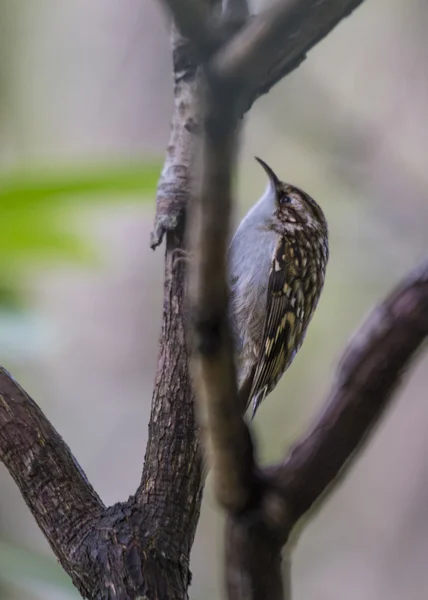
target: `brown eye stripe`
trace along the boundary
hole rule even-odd
[[[319,221],[323,222],[325,221],[325,217],[321,209],[311,196],[299,188],[295,187],[291,185],[284,185],[280,193],[287,197],[297,196],[301,198],[308,206],[312,212],[314,217]]]
[[[251,341],[251,368],[249,394],[245,386],[245,393],[248,397],[248,405],[253,401],[253,415],[264,398],[275,386],[281,376],[291,363],[303,342],[309,322],[316,307],[324,283],[325,269],[328,258],[328,226],[322,209],[310,195],[297,187],[281,181],[269,171],[270,178],[275,187],[275,203],[274,212],[271,219],[263,224],[262,229],[273,232],[278,237],[272,255],[267,290],[267,301],[264,315],[258,320],[256,333]]]
[[[314,201],[312,197],[305,193],[303,193],[303,196],[307,203],[310,207],[315,218],[319,221],[324,222],[325,220],[324,214],[318,204]]]

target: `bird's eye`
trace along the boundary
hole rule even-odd
[[[287,194],[281,194],[279,198],[279,203],[282,204],[287,204],[291,202],[291,197]]]

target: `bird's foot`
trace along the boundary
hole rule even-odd
[[[176,248],[172,253],[172,260],[173,262],[172,267],[174,271],[180,264],[188,264],[190,261],[192,256],[190,252],[182,248]]]

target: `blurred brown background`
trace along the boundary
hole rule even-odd
[[[324,208],[330,224],[331,256],[324,293],[302,350],[278,388],[261,409],[255,424],[261,454],[266,462],[278,459],[304,428],[328,390],[343,345],[371,307],[426,253],[428,238],[428,99],[427,46],[428,4],[423,0],[369,0],[313,51],[301,67],[256,104],[247,119],[238,180],[239,215],[245,211],[265,188],[264,174],[252,159],[255,154],[264,158],[281,177],[306,189]],[[13,281],[13,301],[0,304],[0,360],[40,404],[70,446],[105,503],[127,499],[139,482],[144,454],[162,307],[162,249],[153,254],[148,245],[154,210],[153,194],[125,193],[112,202],[87,203],[75,195],[62,226],[91,241],[100,260],[31,260],[31,243],[23,271]],[[11,169],[56,169],[65,165],[112,164],[129,161],[161,161],[168,138],[172,93],[167,21],[153,0],[52,0],[26,1],[0,0],[0,188]],[[339,600],[423,600],[428,593],[428,401],[428,358],[422,357],[399,393],[396,402],[346,479],[307,527],[293,554],[294,599]],[[77,597],[60,568],[51,562],[52,554],[6,470],[0,466],[0,599]],[[222,521],[208,485],[192,561],[192,600],[217,598],[221,595]]]

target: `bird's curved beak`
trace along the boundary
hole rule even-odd
[[[274,172],[263,160],[258,157],[255,157],[255,158],[263,168],[268,176],[273,191],[276,191],[277,188],[280,183],[279,179]]]

